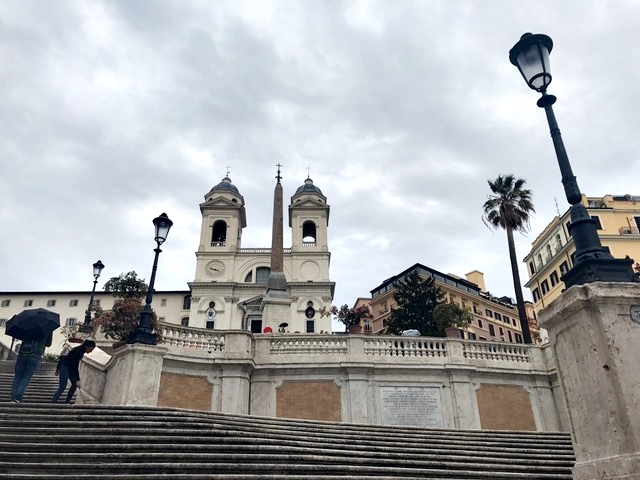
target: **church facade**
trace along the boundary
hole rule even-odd
[[[282,330],[303,333],[331,332],[331,317],[319,315],[320,308],[331,306],[335,285],[329,278],[330,254],[328,244],[329,207],[327,199],[309,177],[295,192],[288,207],[288,218],[292,241],[291,247],[281,250],[283,274],[286,280],[286,289],[283,293],[288,312],[274,325],[263,314],[267,282],[272,270],[272,253],[281,247],[277,245],[267,248],[242,248],[242,232],[247,225],[244,197],[229,178],[225,178],[205,195],[205,200],[200,206],[202,217],[200,241],[196,255],[196,271],[194,281],[188,284],[192,294],[188,323],[182,320],[183,326],[221,330],[243,330],[258,333]],[[274,219],[282,207],[275,200]],[[274,221],[274,232],[283,228]]]

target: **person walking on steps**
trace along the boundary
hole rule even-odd
[[[82,344],[74,348],[59,360],[59,389],[53,394],[52,403],[56,403],[66,388],[68,381],[71,381],[71,386],[67,394],[65,403],[70,403],[71,400],[78,387],[80,387],[79,364],[85,354],[93,351],[96,345],[95,341],[91,340],[85,340]]]
[[[46,347],[51,346],[52,340],[52,333],[47,336],[25,340],[21,343],[16,362],[11,392],[11,401],[15,403],[20,403],[31,379],[41,362],[43,353]]]

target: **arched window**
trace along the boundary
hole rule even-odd
[[[227,225],[225,221],[221,220],[217,220],[212,227],[212,233],[211,246],[225,246],[226,242],[227,229]]]
[[[546,246],[546,250],[548,258],[547,260],[549,261],[552,258],[553,254],[551,246],[548,243]]]
[[[544,266],[542,255],[539,253],[538,252],[537,259],[538,257],[538,261],[540,268],[543,264]]]
[[[303,222],[302,230],[303,244],[308,245],[315,245],[317,240],[316,231],[316,226],[314,222],[310,221]]]
[[[258,267],[256,270],[256,283],[266,283],[270,273],[270,268],[268,267]]]
[[[190,326],[189,325],[189,317],[183,317],[181,320],[181,326],[186,327]]]
[[[250,271],[246,276],[244,282],[247,283],[252,283],[253,281],[253,271]]]
[[[561,249],[562,245],[562,240],[560,234],[556,234],[556,238],[555,236],[556,242],[556,251],[558,251]]]

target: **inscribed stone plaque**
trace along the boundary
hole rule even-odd
[[[415,426],[424,427],[443,427],[443,422],[440,389],[436,387],[380,387],[381,421],[383,425]]]

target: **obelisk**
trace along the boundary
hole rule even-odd
[[[274,202],[272,232],[271,261],[270,272],[267,282],[266,293],[261,306],[262,314],[262,328],[269,326],[276,332],[283,323],[290,323],[290,312],[291,298],[287,288],[286,278],[283,271],[283,193],[280,170],[282,165],[277,164],[277,181],[274,192]]]

